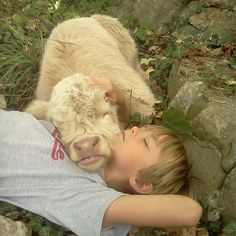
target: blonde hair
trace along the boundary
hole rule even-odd
[[[190,188],[189,184],[188,175],[190,168],[187,158],[186,151],[180,138],[176,133],[167,128],[163,126],[149,125],[144,127],[145,129],[151,131],[153,137],[157,144],[160,148],[160,153],[158,154],[160,157],[160,162],[146,169],[139,170],[139,175],[138,177],[140,182],[153,185],[153,190],[152,194],[179,194],[190,195]]]

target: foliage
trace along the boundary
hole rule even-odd
[[[213,191],[210,195],[206,195],[201,198],[203,199],[200,199],[201,204],[203,208],[203,215],[201,219],[201,225],[207,228],[208,230],[209,235],[212,236],[219,235],[221,231],[222,228],[221,213],[223,209],[219,206],[219,196],[220,192],[218,191]]]
[[[10,204],[2,202],[0,202],[0,215],[6,216],[7,217],[13,220],[20,220],[26,223],[32,229],[33,235],[38,236],[62,236],[64,235],[61,230],[55,225],[42,217],[27,211]]]
[[[223,232],[228,236],[235,236],[236,234],[236,221],[231,221],[230,223],[223,228]]]
[[[164,125],[169,128],[178,133],[182,133],[180,134],[191,132],[193,131],[193,129],[190,124],[186,119],[184,114],[185,113],[180,110],[175,108],[171,108],[164,110],[164,112],[162,114],[163,125]]]
[[[142,125],[150,124],[150,117],[147,117],[143,116],[139,113],[136,113],[134,114],[129,118],[128,123],[130,127],[135,126],[144,126]]]
[[[5,94],[9,107],[20,109],[31,99],[35,87],[39,69],[39,62],[42,56],[44,41],[48,34],[55,24],[55,22],[71,17],[71,14],[66,13],[62,18],[60,11],[53,6],[52,2],[46,1],[30,1],[16,1],[16,6],[10,1],[6,1],[2,2],[4,12],[5,11],[9,13],[8,17],[2,18],[0,31],[1,35],[0,42],[0,73],[1,83],[8,85]],[[20,6],[19,11],[15,8]],[[68,10],[65,12],[72,12]]]
[[[52,29],[58,22],[80,15],[87,15],[95,13],[111,13],[116,7],[119,1],[100,1],[96,0],[92,1],[58,1],[54,0],[46,1],[35,1],[25,0],[23,1],[18,0],[14,1],[1,1],[2,10],[0,10],[0,15],[4,15],[0,20],[1,24],[0,31],[0,84],[4,84],[6,88],[5,94],[9,108],[14,108],[20,110],[26,105],[28,101],[32,99],[38,76],[39,68],[39,63],[42,57],[43,50],[45,41]]]
[[[98,13],[103,14],[114,15],[117,9],[121,3],[123,1],[119,0],[102,0],[104,1],[96,0],[82,0],[78,1],[72,0],[61,0],[63,1],[59,1],[61,6],[65,5],[67,7],[73,6],[79,14],[81,16],[88,16],[92,14]]]
[[[207,80],[210,84],[215,86],[217,87],[224,88],[229,91],[232,91],[232,93],[236,94],[236,88],[235,73],[227,73],[223,71],[219,71],[221,72],[216,72],[216,73],[211,75]]]
[[[232,56],[230,60],[230,64],[233,69],[236,69],[236,48],[233,52]]]
[[[220,47],[223,43],[221,36],[218,34],[214,34],[208,39],[208,43],[211,47],[215,48]]]
[[[141,43],[145,43],[148,44],[149,42],[149,41],[153,40],[154,36],[151,30],[149,30],[151,26],[150,22],[146,21],[148,20],[143,20],[135,31],[135,35],[137,39],[141,41]]]
[[[180,16],[180,17],[175,18],[172,22],[164,23],[162,29],[162,31],[164,35],[169,35],[170,37],[174,30],[175,30],[186,24],[188,19],[185,17]]]

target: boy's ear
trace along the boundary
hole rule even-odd
[[[132,188],[136,193],[141,194],[151,194],[153,191],[153,185],[151,184],[145,184],[140,182],[137,177],[132,177],[129,179],[129,183]]]

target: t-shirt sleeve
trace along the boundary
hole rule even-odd
[[[70,230],[76,234],[80,236],[97,236],[101,235],[106,236],[110,235],[115,236],[126,236],[131,226],[127,225],[119,225],[102,230],[102,223],[105,212],[110,204],[116,199],[125,194],[116,191],[105,186],[101,184],[89,182],[87,185],[83,185],[83,187],[73,185],[70,189],[69,185],[66,189],[56,191],[48,201],[45,207],[44,212],[45,217],[57,224],[61,225]]]

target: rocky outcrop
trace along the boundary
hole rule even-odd
[[[22,222],[18,221],[14,221],[6,217],[0,215],[0,235],[3,236],[31,236],[32,234],[31,230]]]
[[[236,29],[235,27],[236,17],[234,9],[236,6],[236,2],[231,1],[204,0],[200,1],[193,1],[188,5],[184,11],[181,16],[188,19],[188,24],[186,24],[175,32],[175,36],[181,39],[185,39],[191,37],[212,41],[212,43],[218,44],[226,42],[235,42],[236,38]]]
[[[220,207],[222,210],[222,215],[225,221],[229,221],[236,218],[236,206],[235,202],[236,186],[235,184],[236,178],[236,96],[232,95],[225,95],[222,89],[216,87],[207,80],[207,75],[211,74],[211,70],[219,68],[220,60],[215,58],[195,57],[194,60],[184,59],[174,64],[169,79],[169,95],[170,102],[169,106],[181,109],[185,112],[187,118],[191,123],[194,128],[193,135],[185,137],[185,144],[192,167],[190,176],[194,176],[193,183],[193,188],[198,200],[206,195],[210,195],[216,190],[220,191],[219,197]],[[236,72],[229,69],[228,73],[233,73],[236,78]],[[203,64],[207,68],[204,73],[202,68]]]
[[[163,0],[125,0],[122,4],[120,14],[121,16],[132,15],[136,16],[140,21],[144,20],[145,19],[149,21],[155,28],[158,28],[164,24],[164,23],[169,22],[175,17],[176,17],[181,14],[183,7],[190,1],[182,0],[167,0],[169,1]]]
[[[216,197],[217,199],[213,210],[217,211],[218,219],[221,215],[225,223],[236,220],[236,200],[235,202],[236,191],[236,93],[228,93],[231,85],[235,86],[236,71],[230,66],[230,62],[223,56],[222,45],[236,42],[236,31],[235,27],[236,17],[235,12],[236,2],[228,0],[223,1],[213,0],[202,0],[200,1],[192,1],[182,13],[182,17],[186,18],[188,23],[179,28],[172,34],[180,40],[191,39],[199,39],[202,43],[202,47],[205,51],[202,56],[194,56],[177,61],[173,65],[169,78],[168,96],[170,100],[169,106],[182,109],[194,128],[194,134],[185,136],[185,144],[192,167],[190,175],[196,177],[192,180],[194,191],[198,199],[203,199],[206,195],[210,199],[212,194],[218,193]],[[223,83],[228,84],[227,90]],[[221,80],[221,87],[217,83]],[[211,45],[211,51],[207,46]]]

